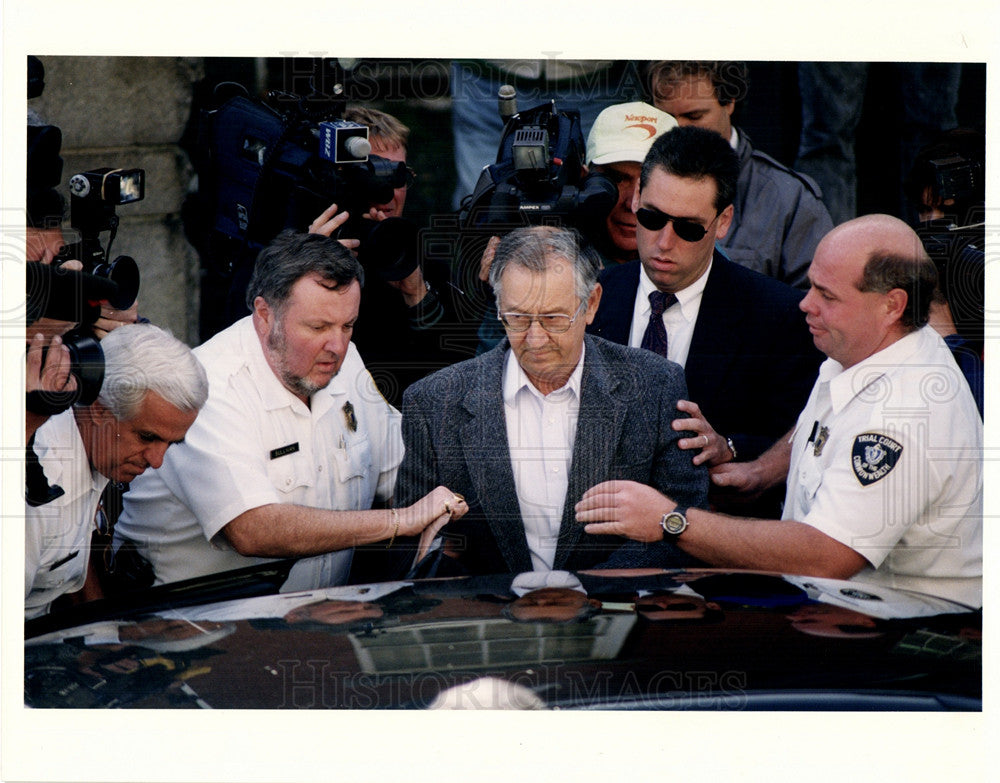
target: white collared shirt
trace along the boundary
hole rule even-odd
[[[584,358],[583,353],[567,384],[545,396],[530,381],[517,361],[512,351],[507,351],[502,388],[509,450],[516,492],[534,571],[552,570],[566,495],[578,419],[582,373]]]
[[[677,302],[664,310],[663,319],[668,339],[668,359],[685,366],[689,351],[702,297],[712,265],[711,260],[703,273],[696,281],[686,288],[676,293]],[[641,347],[642,340],[648,324],[651,311],[648,295],[657,289],[640,263],[639,283],[634,305],[629,342],[630,347]]]
[[[821,364],[818,379],[794,432],[783,518],[804,522],[857,551],[870,563],[852,579],[898,588],[916,590],[978,606],[982,599],[982,423],[968,387],[944,341],[927,325],[847,369],[831,358]]]
[[[25,506],[25,617],[29,619],[46,613],[52,601],[61,595],[81,589],[86,579],[94,521],[100,498],[109,480],[91,467],[72,408],[47,420],[36,432],[34,448],[49,484],[63,488],[63,494],[42,506]]]
[[[282,385],[268,365],[249,315],[194,350],[209,375],[209,398],[182,443],[170,446],[160,469],[149,469],[132,483],[115,530],[115,541],[131,540],[152,564],[159,584],[249,566],[269,559],[239,555],[228,543],[222,528],[245,511],[271,504],[291,504],[331,510],[370,509],[374,498],[390,498],[402,452],[399,414],[379,394],[354,345],[350,344],[340,370],[327,387],[314,393],[309,407]],[[352,553],[350,549],[298,560],[286,589],[311,589],[345,582]],[[353,418],[343,408],[350,402]]]

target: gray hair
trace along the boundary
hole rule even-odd
[[[289,297],[293,286],[301,278],[312,273],[318,274],[323,280],[335,283],[335,290],[348,285],[356,279],[363,286],[363,270],[360,263],[353,254],[336,240],[319,234],[308,234],[287,230],[281,233],[259,254],[246,294],[246,305],[253,312],[255,299],[260,295],[269,306],[280,311]]]
[[[498,244],[489,274],[489,280],[498,303],[501,297],[501,276],[508,266],[518,266],[533,272],[540,273],[546,271],[550,259],[555,257],[564,259],[571,263],[574,272],[576,296],[585,301],[595,288],[602,263],[595,249],[585,241],[580,233],[574,229],[545,226],[535,226],[516,229],[507,234]]]
[[[198,411],[204,404],[208,395],[208,382],[205,370],[190,348],[166,331],[152,324],[129,324],[114,329],[100,342],[105,358],[105,375],[98,401],[120,421],[133,418],[137,414],[147,393],[154,392],[180,411]]]

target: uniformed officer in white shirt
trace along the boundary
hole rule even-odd
[[[869,215],[838,226],[821,241],[809,271],[811,289],[801,304],[816,346],[827,355],[810,398],[790,436],[753,463],[723,465],[712,472],[715,483],[755,491],[787,477],[788,485],[782,520],[749,520],[678,507],[671,499],[640,484],[606,483],[589,491],[577,507],[577,517],[592,533],[618,533],[648,541],[660,531],[685,551],[713,565],[752,568],[832,578],[851,578],[888,587],[923,591],[978,607],[982,600],[982,426],[971,393],[942,339],[925,324],[937,274],[914,232],[904,222],[886,215]],[[647,510],[629,515],[622,510],[626,502]]]
[[[159,467],[169,446],[182,440],[208,396],[206,373],[187,346],[150,323],[118,327],[101,341],[106,370],[100,395],[91,405],[78,406],[48,419],[35,433],[34,448],[50,488],[50,500],[40,504],[27,503],[25,517],[25,609],[27,619],[45,614],[56,597],[81,590],[87,580],[91,535],[99,518],[99,499],[109,480],[128,483],[148,467]]]
[[[209,372],[210,394],[206,408],[180,448],[129,490],[115,532],[116,542],[130,541],[152,565],[156,584],[230,570],[277,558],[300,557],[283,589],[309,589],[343,584],[348,577],[353,546],[428,532],[430,538],[438,527],[467,510],[463,499],[440,486],[408,508],[371,510],[374,499],[390,500],[402,451],[398,413],[381,397],[350,339],[359,309],[362,272],[359,262],[339,242],[323,235],[284,232],[259,255],[246,297],[252,313],[194,350]]]

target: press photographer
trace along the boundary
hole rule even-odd
[[[26,435],[28,443],[29,496],[47,496],[44,480],[39,484],[31,446],[33,434],[49,418],[76,403],[90,404],[97,398],[103,377],[103,354],[96,340],[123,323],[136,321],[135,300],[139,284],[139,270],[131,258],[121,257],[108,264],[111,242],[106,251],[100,240],[102,231],[111,231],[113,240],[118,221],[115,211],[117,204],[140,200],[144,194],[144,173],[139,169],[128,171],[105,169],[75,175],[70,181],[72,234],[77,240],[66,245],[63,230],[65,199],[56,189],[61,184],[63,165],[61,155],[62,134],[58,127],[46,124],[35,112],[29,109],[27,131],[26,188],[26,343]],[[37,98],[44,91],[44,67],[37,57],[28,57],[28,99]]]
[[[200,135],[199,198],[211,217],[207,241],[199,243],[212,269],[229,275],[227,302],[222,318],[214,318],[209,334],[247,314],[244,295],[254,259],[262,246],[285,227],[334,237],[357,254],[365,271],[361,317],[355,327],[354,340],[385,398],[398,405],[403,390],[411,381],[466,355],[449,344],[457,288],[452,287],[448,265],[422,262],[418,227],[401,216],[407,192],[416,175],[406,164],[409,129],[392,116],[366,107],[346,106],[346,75],[328,60],[316,65],[309,96],[273,91],[259,103],[242,94],[224,98],[228,85],[219,90],[220,106],[203,113]]]

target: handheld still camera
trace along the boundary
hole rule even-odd
[[[69,181],[71,226],[79,235],[78,240],[64,247],[54,261],[59,264],[72,259],[81,260],[85,272],[112,281],[118,290],[107,299],[113,308],[121,310],[128,309],[136,301],[140,283],[139,269],[133,257],[122,255],[110,261],[110,251],[120,222],[116,212],[117,206],[137,202],[145,197],[145,172],[141,169],[123,169],[99,168],[74,175]],[[110,232],[107,249],[101,243],[102,232]]]
[[[351,214],[348,222],[339,229],[338,238],[360,239],[359,257],[363,264],[389,280],[401,279],[414,270],[418,264],[416,227],[402,218],[389,218],[380,222],[362,219],[372,206],[391,202],[394,189],[408,184],[409,171],[404,164],[371,154],[367,126],[342,119],[346,101],[342,84],[333,96],[315,93],[303,97],[290,92],[272,91],[261,101],[249,99],[240,85],[219,85],[241,92],[202,114],[199,135],[199,195],[205,208],[213,215],[210,227],[214,259],[231,272],[252,265],[257,253],[283,229],[303,230],[332,203]]]
[[[127,309],[136,301],[139,285],[139,271],[135,261],[130,256],[120,256],[109,262],[110,248],[118,227],[117,205],[135,202],[144,198],[144,172],[140,169],[126,170],[103,168],[75,175],[70,179],[71,207],[71,223],[79,238],[61,249],[51,265],[34,262],[26,264],[27,302],[27,320],[29,324],[43,317],[77,323],[78,327],[64,336],[63,341],[70,353],[71,371],[78,381],[78,393],[70,400],[29,400],[29,409],[51,413],[71,402],[91,404],[100,392],[104,374],[104,357],[98,341],[92,333],[92,326],[99,316],[102,301],[117,309]],[[64,268],[63,263],[73,259],[80,261],[84,266],[83,272]],[[106,249],[101,243],[101,233],[112,232]]]
[[[43,318],[77,324],[76,329],[62,337],[71,357],[71,371],[78,381],[77,392],[70,397],[32,392],[28,400],[29,410],[50,415],[75,403],[90,404],[98,397],[104,377],[104,354],[91,328],[100,315],[101,303],[107,302],[117,309],[127,309],[135,302],[139,285],[139,272],[134,260],[124,255],[109,262],[111,245],[118,228],[116,206],[141,200],[144,196],[145,179],[143,170],[102,168],[74,175],[69,182],[71,223],[78,239],[62,248],[51,265],[31,257],[26,265],[26,326]],[[57,189],[62,180],[63,164],[61,156],[62,132],[57,126],[34,123],[30,118],[27,127],[26,191],[27,223],[32,229],[61,227],[65,203]],[[37,57],[28,56],[28,99],[40,97],[44,89],[44,66]],[[67,269],[62,265],[71,258],[83,262],[83,271]],[[102,247],[100,237],[105,230],[112,234],[106,250]]]

